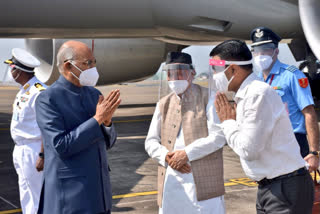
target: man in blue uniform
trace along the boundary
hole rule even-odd
[[[39,96],[36,102],[36,116],[39,127],[43,135],[45,156],[44,180],[38,213],[48,214],[49,213],[58,214],[76,213],[87,214],[110,213],[112,203],[110,182],[107,158],[107,150],[113,146],[116,140],[116,133],[111,120],[113,114],[121,102],[119,90],[112,91],[105,99],[98,90],[93,87],[97,82],[99,75],[96,68],[96,62],[92,52],[83,42],[69,41],[62,45],[57,55],[57,65],[61,75],[56,82]]]
[[[260,78],[270,85],[281,97],[287,109],[295,136],[300,146],[300,152],[302,156],[308,162],[310,171],[317,169],[319,165],[319,157],[318,153],[319,147],[319,129],[317,121],[317,116],[314,107],[314,103],[307,77],[299,70],[294,66],[290,66],[279,61],[278,58],[279,51],[278,44],[281,38],[271,30],[265,27],[258,27],[251,32],[252,47],[253,51],[255,69],[259,72]]]

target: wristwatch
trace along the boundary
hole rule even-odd
[[[44,153],[41,152],[38,154],[40,158],[44,158]]]
[[[317,151],[310,151],[309,154],[312,154],[318,157],[319,157],[319,152]]]

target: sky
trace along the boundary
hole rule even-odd
[[[189,53],[192,57],[193,63],[195,66],[197,73],[207,72],[208,68],[209,54],[214,46],[191,46],[182,50],[184,52]],[[24,39],[0,39],[0,85],[2,81],[7,68],[7,65],[2,62],[7,59],[11,58],[11,52],[12,48],[23,48],[25,47],[24,43]],[[290,50],[289,49],[287,44],[280,44],[279,47],[280,51],[279,58],[283,63],[290,64],[298,66],[299,63],[296,62]],[[160,66],[158,71],[160,71],[161,66]]]

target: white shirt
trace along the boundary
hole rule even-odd
[[[196,196],[195,186],[192,172],[188,174],[183,174],[173,169],[165,163],[165,158],[168,151],[165,146],[161,145],[161,114],[159,108],[159,102],[157,104],[149,130],[145,143],[145,148],[150,157],[157,161],[158,163],[167,168],[164,184],[162,206],[159,210],[159,213],[169,214],[182,213],[186,214],[203,213],[225,213],[224,200],[223,196],[214,198],[207,200],[198,202]],[[187,146],[185,146],[182,125],[180,128],[174,147],[174,151],[179,150],[185,150],[187,154],[189,161],[200,159],[213,152],[216,151],[224,146],[226,142],[222,131],[220,127],[215,124],[220,123],[220,122],[216,114],[212,98],[208,103],[206,110],[208,131],[208,137],[198,139]]]
[[[279,96],[268,84],[261,82],[253,72],[241,85],[235,96],[235,102],[237,103],[236,116],[236,120],[226,120],[221,125],[229,146],[239,155],[243,169],[248,177],[257,181],[267,178],[269,179],[292,172],[304,166],[306,162],[301,158],[299,146],[295,138],[286,109]]]
[[[18,146],[20,144],[25,144],[37,142],[41,142],[41,133],[36,121],[35,106],[35,102],[37,97],[41,92],[35,85],[35,83],[39,83],[45,88],[47,86],[40,82],[35,76],[29,80],[24,86],[20,87],[20,90],[16,96],[13,106],[13,112],[10,129],[12,138]]]

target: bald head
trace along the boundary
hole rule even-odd
[[[57,66],[60,72],[60,73],[64,72],[63,65],[66,60],[79,60],[87,58],[88,56],[92,56],[92,52],[90,48],[84,43],[77,41],[70,40],[70,41],[65,42],[60,48],[57,55]]]

